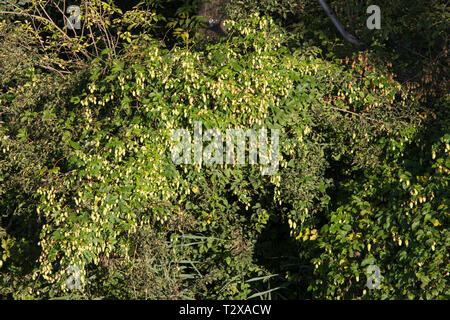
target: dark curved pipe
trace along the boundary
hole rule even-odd
[[[364,47],[367,45],[366,44],[360,41],[354,36],[346,31],[344,27],[337,18],[332,11],[328,5],[324,0],[318,0],[319,3],[322,7],[335,26],[341,34],[347,41],[360,47]]]

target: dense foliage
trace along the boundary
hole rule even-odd
[[[224,22],[229,33],[213,42],[202,39],[203,19],[196,15],[201,1],[83,1],[83,33],[68,31],[57,8],[65,1],[10,1],[0,5],[0,297],[12,299],[88,299],[443,299],[448,298],[449,200],[450,141],[448,107],[447,7],[445,1],[431,1],[427,7],[420,1],[378,2],[383,11],[383,29],[374,31],[365,28],[366,1],[329,1],[339,17],[368,47],[358,51],[340,37],[315,1],[230,1],[225,8],[229,18]],[[172,130],[187,129],[193,136],[197,120],[207,129],[280,130],[279,169],[272,175],[261,175],[261,165],[176,165],[172,160]],[[381,275],[380,287],[368,289],[369,265],[378,267]],[[74,265],[80,270],[81,287],[74,290],[66,281],[73,276]]]

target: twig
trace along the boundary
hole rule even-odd
[[[72,39],[62,30],[58,27],[55,23],[48,15],[44,9],[44,13],[47,15],[48,19],[42,16],[37,15],[28,13],[26,12],[0,11],[0,14],[5,14],[18,15],[27,16],[27,17],[45,21],[53,26],[57,30],[67,39],[71,41]],[[84,50],[80,50],[80,51],[86,58],[90,58],[88,54]],[[74,52],[75,56],[77,56],[76,52],[75,54]]]
[[[353,115],[361,117],[359,118],[364,118],[375,122],[384,124],[384,122],[380,120],[374,119],[351,111],[335,107],[327,106],[323,106],[323,107],[339,111],[346,113],[352,114]]]

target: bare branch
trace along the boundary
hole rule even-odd
[[[347,32],[336,16],[334,14],[326,2],[326,1],[322,0],[318,0],[319,3],[322,7],[335,26],[341,34],[347,41],[360,47],[362,47],[366,46],[366,44],[360,41],[353,35]]]

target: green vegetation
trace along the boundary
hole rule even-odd
[[[196,15],[202,1],[112,1],[81,0],[82,29],[68,30],[60,11],[66,1],[0,2],[0,297],[7,299],[444,299],[449,297],[449,194],[450,150],[448,76],[448,9],[446,1],[378,1],[383,17],[381,30],[366,29],[366,1],[328,1],[344,25],[369,46],[359,50],[341,38],[317,2],[300,0],[227,1],[226,35],[212,42],[203,39],[204,19]],[[280,169],[273,175],[261,175],[260,165],[174,165],[171,155],[173,130],[185,128],[192,132],[194,121],[201,121],[205,129],[280,129]],[[367,267],[378,266],[382,279],[378,288],[369,290]],[[80,269],[81,288],[71,289],[67,282],[71,265]]]

